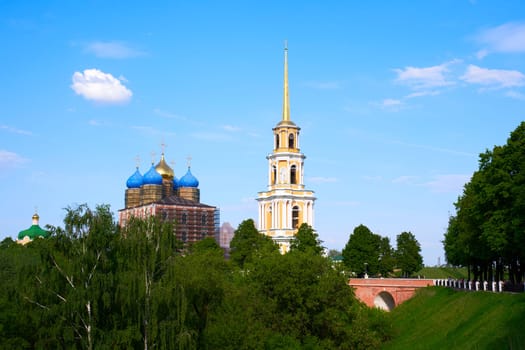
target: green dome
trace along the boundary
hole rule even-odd
[[[49,232],[43,229],[38,225],[32,225],[31,227],[25,230],[19,232],[18,237],[18,239],[22,240],[25,236],[27,236],[32,240],[36,238],[37,237],[41,237],[46,238],[49,236]]]

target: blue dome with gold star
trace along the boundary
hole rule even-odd
[[[143,177],[137,168],[133,175],[131,175],[128,179],[126,183],[127,188],[139,188],[142,186],[143,182]]]
[[[188,187],[197,188],[199,184],[199,182],[195,176],[193,176],[190,170],[190,167],[188,167],[188,171],[187,172],[178,182],[178,186],[181,187]]]
[[[143,184],[146,185],[162,185],[162,178],[161,174],[157,171],[154,164],[152,164],[152,165],[148,172],[145,173],[143,177]]]

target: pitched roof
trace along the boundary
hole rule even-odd
[[[155,204],[170,205],[190,206],[201,207],[212,208],[216,208],[213,206],[208,205],[198,202],[197,202],[174,195],[167,197],[155,202]]]

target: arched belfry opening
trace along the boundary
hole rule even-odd
[[[280,147],[279,136],[277,133],[275,136],[275,149],[278,149]]]
[[[272,168],[272,183],[273,185],[276,184],[277,174],[277,169],[275,165],[273,165]]]
[[[297,229],[299,226],[299,216],[300,210],[298,206],[294,206],[292,209],[292,228]]]
[[[295,148],[295,138],[293,133],[290,133],[289,136],[289,143],[288,147],[292,149]]]
[[[389,292],[383,291],[382,290],[374,299],[374,306],[385,311],[391,311],[395,306],[395,302],[392,296]]]
[[[296,165],[292,165],[290,169],[290,183],[293,184],[297,184],[297,170]]]

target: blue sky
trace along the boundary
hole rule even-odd
[[[245,218],[257,218],[256,193],[267,189],[267,155],[272,149],[272,129],[282,116],[283,41],[288,39],[291,119],[301,127],[301,149],[305,156],[305,185],[316,192],[315,225],[326,247],[342,250],[354,228],[361,223],[392,241],[403,231],[411,231],[421,244],[425,264],[432,265],[444,257],[441,241],[461,188],[478,166],[478,154],[504,142],[523,119],[525,98],[525,4],[519,1],[318,1],[179,1],[175,2],[59,1],[0,1],[0,79],[0,240],[30,226],[35,205],[43,224],[62,225],[66,205],[109,203],[115,212],[124,206],[125,181],[134,171],[137,155],[141,158],[140,169],[143,174],[151,163],[151,152],[156,152],[156,163],[164,141],[167,162],[174,161],[177,178],[186,172],[186,157],[192,156],[192,173],[200,180],[201,202],[221,207],[221,221],[237,226]]]

